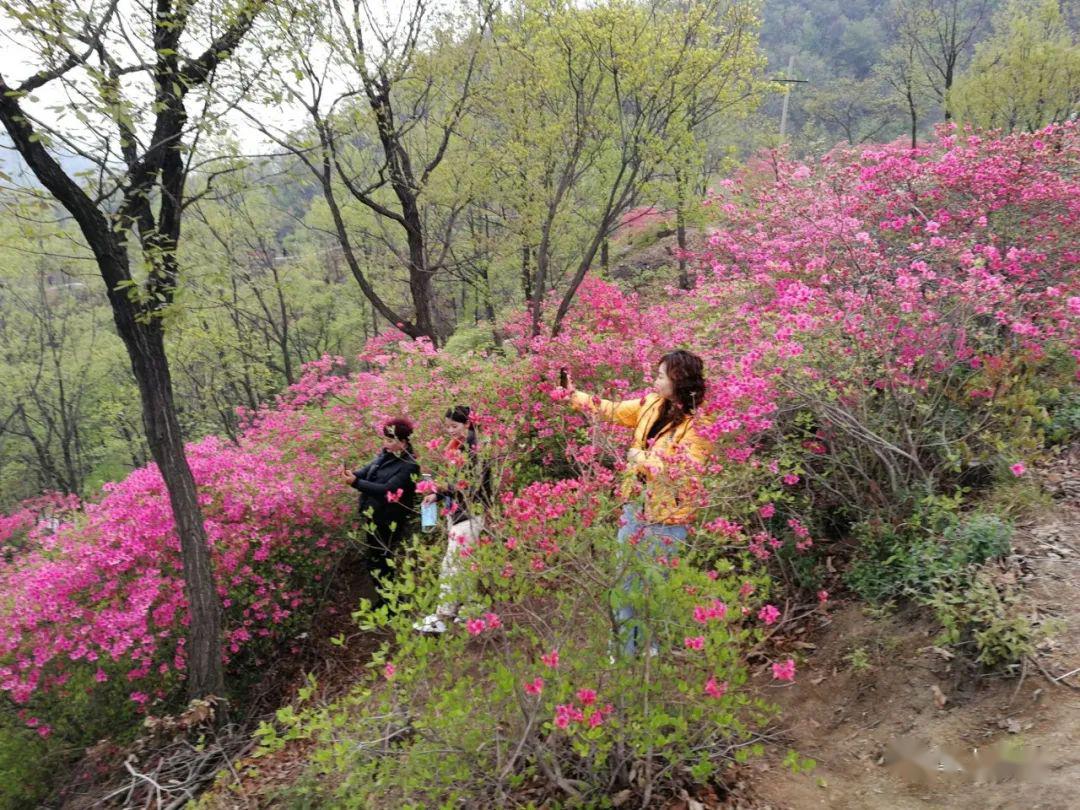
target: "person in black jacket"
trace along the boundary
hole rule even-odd
[[[359,511],[368,531],[367,544],[372,573],[384,577],[388,571],[390,558],[404,538],[415,512],[416,483],[421,471],[409,439],[414,428],[406,419],[392,419],[383,426],[384,448],[371,462],[358,470],[344,472],[351,486],[359,491]]]
[[[444,452],[459,470],[459,479],[451,485],[443,486],[425,496],[424,503],[441,500],[447,515],[448,543],[440,571],[439,585],[441,598],[436,612],[415,623],[413,628],[422,633],[437,635],[446,632],[447,622],[456,619],[461,606],[461,593],[469,589],[463,581],[462,550],[477,543],[484,528],[485,514],[491,503],[491,470],[482,458],[479,450],[476,429],[472,422],[471,409],[465,405],[456,405],[445,413],[444,424],[449,440]]]

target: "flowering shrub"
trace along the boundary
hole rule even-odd
[[[748,701],[739,657],[716,658],[751,643],[780,613],[762,601],[768,586],[746,559],[795,561],[813,553],[820,538],[866,518],[902,519],[927,507],[956,510],[962,488],[990,476],[1015,474],[1040,444],[1039,376],[1050,359],[1077,355],[1078,137],[1073,124],[996,141],[950,132],[917,153],[897,145],[834,153],[814,169],[777,158],[725,183],[709,202],[719,224],[702,255],[698,289],[650,304],[596,279],[588,280],[562,334],[530,339],[524,316],[508,326],[529,373],[496,382],[486,403],[508,445],[549,466],[566,458],[576,478],[524,486],[503,499],[503,517],[470,556],[471,586],[498,608],[502,629],[428,642],[401,631],[395,640],[395,690],[358,695],[367,715],[410,720],[400,756],[388,759],[352,742],[379,736],[361,720],[327,731],[325,770],[345,776],[339,799],[363,805],[386,792],[425,805],[464,796],[499,803],[521,785],[543,783],[554,794],[586,801],[628,778],[681,772],[702,780],[766,713]],[[705,355],[711,386],[697,428],[716,441],[717,453],[685,490],[704,509],[690,554],[662,561],[670,577],[638,571],[650,584],[634,603],[661,647],[659,657],[605,662],[614,634],[606,596],[627,573],[611,543],[615,510],[591,489],[607,490],[617,475],[628,436],[622,427],[597,427],[566,409],[556,370],[566,365],[580,388],[611,398],[640,396],[660,354],[678,344]],[[797,679],[798,662],[787,657],[767,667],[778,684]]]
[[[362,627],[390,627],[393,637],[373,659],[373,676],[340,705],[287,720],[285,735],[266,725],[259,736],[270,750],[294,732],[315,737],[319,745],[322,798],[341,807],[369,807],[390,799],[416,806],[437,806],[461,797],[479,805],[504,806],[526,784],[536,797],[571,798],[587,805],[631,784],[646,792],[705,782],[725,760],[743,760],[756,750],[752,733],[772,716],[768,706],[749,695],[742,652],[760,638],[766,625],[755,616],[768,582],[742,554],[707,572],[703,562],[716,538],[704,530],[694,535],[677,560],[629,558],[617,550],[612,524],[617,505],[610,498],[610,472],[593,466],[573,481],[539,482],[504,500],[501,514],[464,558],[473,569],[458,597],[466,601],[464,626],[436,639],[420,636],[411,628],[415,617],[431,609],[436,592],[423,584],[425,568],[438,568],[441,547],[417,547],[385,594],[390,607],[363,608],[355,614]],[[657,645],[657,656],[625,657],[611,617],[609,594],[631,575],[647,584],[632,598],[648,645]],[[391,683],[378,673],[392,655],[395,672]],[[780,669],[777,682],[794,678],[794,670]],[[385,756],[384,741],[394,742],[394,756]]]
[[[29,544],[32,545],[38,538],[54,533],[71,520],[73,514],[80,506],[78,497],[56,492],[49,492],[23,502],[9,515],[0,514],[0,558],[9,561]]]
[[[979,470],[1025,469],[1015,456],[1033,452],[1040,442],[1037,429],[1046,416],[1036,404],[1035,375],[1057,347],[1076,357],[1080,344],[1075,308],[1080,210],[1075,169],[1080,141],[1074,124],[995,141],[947,130],[939,141],[915,152],[896,146],[834,152],[815,171],[780,160],[768,168],[778,180],[765,186],[752,174],[724,184],[713,201],[722,222],[703,257],[712,273],[699,295],[727,308],[737,324],[724,344],[753,354],[753,370],[770,382],[783,412],[764,437],[818,499],[853,509],[853,518],[901,509],[938,488],[977,479]]]
[[[741,652],[779,618],[763,570],[779,561],[815,591],[810,563],[822,541],[876,519],[888,524],[915,515],[923,502],[999,476],[1022,476],[1041,442],[1046,368],[1073,384],[1080,347],[1078,131],[1072,123],[996,140],[950,130],[917,151],[895,145],[836,151],[811,168],[771,154],[720,185],[707,204],[715,223],[692,291],[667,290],[648,300],[595,278],[587,279],[560,335],[531,337],[525,312],[504,324],[516,356],[453,355],[390,330],[369,343],[360,358],[367,370],[349,375],[341,358],[322,358],[272,406],[248,415],[236,445],[212,438],[189,446],[225,612],[226,650],[233,682],[293,637],[353,523],[354,498],[340,481],[341,460],[360,462],[378,449],[377,424],[399,414],[413,418],[423,468],[441,482],[459,480],[461,459],[442,453],[441,415],[452,403],[470,403],[498,494],[498,512],[481,541],[465,549],[469,588],[487,603],[456,636],[438,645],[411,635],[412,614],[433,606],[432,581],[441,549],[420,547],[399,574],[388,605],[402,607],[394,647],[381,654],[379,685],[352,698],[381,704],[365,714],[404,723],[379,745],[400,744],[401,757],[373,756],[355,741],[373,738],[364,720],[343,730],[329,755],[357,798],[396,788],[424,804],[467,790],[496,802],[520,785],[539,779],[560,795],[584,797],[640,774],[704,777],[744,742],[766,710],[747,696]],[[0,687],[46,734],[56,727],[72,692],[122,694],[131,712],[170,695],[183,676],[185,608],[176,539],[160,476],[148,466],[43,530],[32,505],[0,521]],[[702,509],[689,549],[656,562],[627,561],[614,550],[615,508],[610,494],[622,468],[629,433],[570,411],[555,380],[565,365],[581,389],[613,399],[643,395],[661,353],[683,345],[705,357],[710,387],[695,425],[717,448],[705,465],[670,459],[681,497]],[[606,663],[613,632],[608,594],[630,572],[649,583],[633,605],[663,652],[658,658]],[[798,677],[796,660],[769,662],[779,683]],[[423,740],[444,742],[451,754],[436,757]]]

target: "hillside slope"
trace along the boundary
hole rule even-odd
[[[849,605],[835,611],[830,625],[810,640],[818,645],[796,685],[771,693],[782,706],[789,745],[819,763],[810,775],[794,776],[772,761],[753,783],[756,808],[829,808],[833,810],[901,810],[1017,808],[1047,810],[1080,807],[1080,557],[1080,453],[1075,450],[1046,469],[1045,481],[1058,495],[1053,511],[1019,523],[1013,555],[998,567],[996,576],[1019,583],[1031,601],[1031,611],[1049,633],[1034,659],[1027,660],[1021,680],[986,678],[959,668],[933,644],[938,627],[904,614],[869,619],[863,606]],[[994,752],[1012,746],[1031,768],[1017,775],[1005,765],[993,770]],[[869,670],[855,671],[856,650],[865,651]]]

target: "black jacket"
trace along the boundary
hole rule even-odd
[[[399,456],[383,450],[374,460],[364,467],[354,472],[354,479],[351,485],[360,492],[359,509],[362,516],[367,517],[370,509],[370,520],[375,524],[376,530],[388,531],[391,524],[395,524],[395,533],[401,532],[415,514],[416,483],[420,472],[420,466],[409,452]],[[391,503],[387,498],[387,494],[396,492],[400,488],[402,492],[401,498]]]

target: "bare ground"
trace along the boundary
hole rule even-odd
[[[832,810],[992,810],[1067,810],[1080,807],[1080,501],[1080,464],[1075,453],[1043,471],[1044,481],[1060,496],[1053,511],[1019,524],[1013,557],[999,566],[996,575],[1019,583],[1030,600],[1032,614],[1047,635],[1018,678],[989,677],[961,665],[933,643],[937,628],[912,615],[869,616],[860,605],[838,606],[827,623],[808,639],[818,647],[808,654],[794,686],[766,691],[781,706],[785,737],[748,780],[753,810],[800,810],[823,807]],[[810,774],[794,774],[781,765],[785,744],[819,763]],[[1004,746],[1029,767],[1019,770],[991,765]]]

